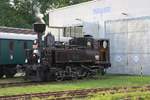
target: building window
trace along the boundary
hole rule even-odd
[[[67,37],[82,37],[83,35],[83,30],[82,32],[83,26],[75,26],[73,27],[65,27],[64,32],[64,36]]]
[[[27,49],[27,43],[28,42],[24,41],[24,49]]]
[[[12,51],[14,50],[14,43],[15,42],[11,41],[9,43],[9,50]]]
[[[78,37],[82,37],[83,36],[83,32],[82,29],[83,31],[83,26],[77,26],[79,27],[75,27],[75,32],[77,36]]]

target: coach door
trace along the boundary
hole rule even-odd
[[[1,48],[2,50],[1,45],[1,39],[0,42],[0,65],[1,63],[1,50],[2,52]]]

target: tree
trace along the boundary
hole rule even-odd
[[[37,7],[39,8],[41,13],[44,15],[44,19],[47,25],[48,23],[48,13],[45,12],[51,9],[62,7],[79,3],[87,1],[90,1],[88,0],[0,0],[0,10],[1,8],[0,15],[0,26],[14,27],[21,28],[32,28],[32,24],[36,21],[35,14],[35,7]]]
[[[32,25],[26,24],[31,20],[27,20],[25,17],[29,16],[28,14],[24,14],[24,12],[21,13],[19,12],[15,9],[14,10],[14,6],[13,8],[12,6],[9,1],[10,0],[1,0],[0,3],[0,10],[1,8],[0,13],[0,26],[14,27],[23,28],[28,28]]]

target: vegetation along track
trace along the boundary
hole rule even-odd
[[[73,90],[64,91],[50,92],[42,93],[26,94],[19,95],[7,96],[0,96],[0,100],[32,100],[33,98],[37,98],[41,99],[48,98],[45,100],[67,100],[65,99],[69,100],[73,98],[85,97],[90,96],[91,96],[96,93],[100,94],[104,94],[103,95],[110,93],[108,94],[123,93],[133,92],[140,91],[150,91],[150,86],[136,86],[132,87],[124,87],[108,88],[103,88],[89,89]]]
[[[18,86],[16,87],[23,86],[36,85],[44,85],[50,83],[48,82],[32,82],[29,81],[25,82],[19,82],[5,83],[0,83],[0,88],[13,87]]]

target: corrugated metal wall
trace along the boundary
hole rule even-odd
[[[129,19],[124,19],[112,21],[106,21],[105,23],[105,27],[106,37],[110,39],[110,45],[111,51],[110,49],[112,67],[109,70],[109,72],[114,73],[134,74],[141,74],[141,72],[146,75],[150,75],[150,17],[143,17],[139,18]]]

